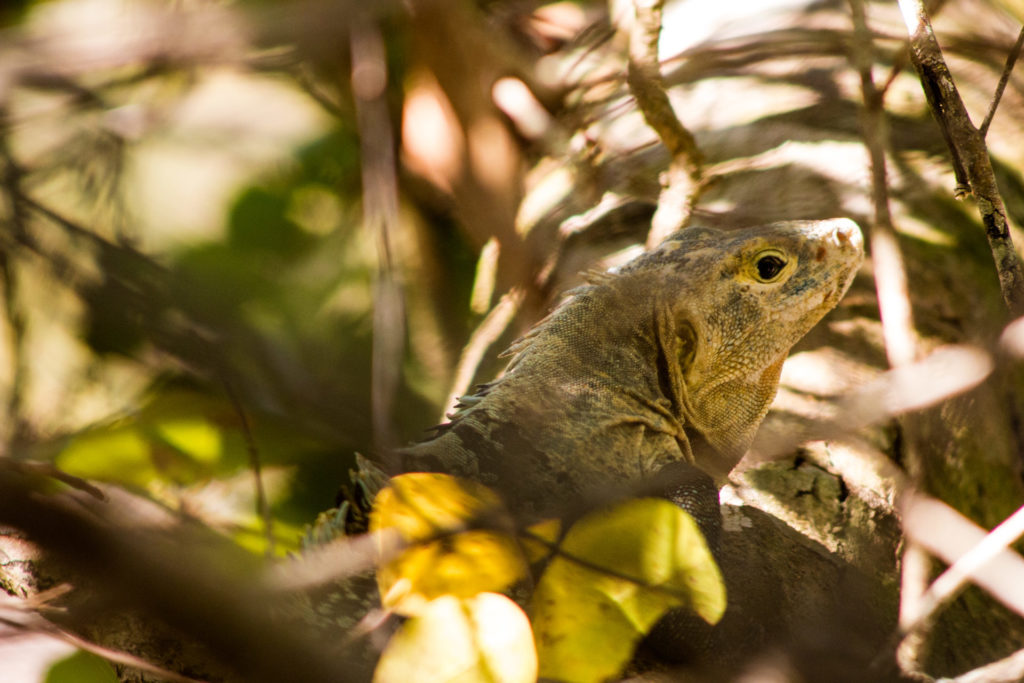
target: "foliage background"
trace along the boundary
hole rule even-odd
[[[224,536],[256,555],[280,556],[297,548],[302,527],[333,502],[357,452],[372,453],[419,438],[441,418],[453,390],[492,377],[501,367],[494,353],[543,314],[583,268],[618,263],[642,245],[668,156],[644,124],[624,85],[623,3],[374,3],[372,10],[345,2],[167,2],[66,0],[5,5],[0,50],[0,173],[3,185],[0,250],[4,318],[0,357],[0,453],[8,463],[51,464],[74,476],[115,485]],[[873,211],[853,34],[846,2],[770,2],[751,8],[690,0],[668,6],[659,54],[674,107],[704,155],[709,180],[694,213],[694,223],[732,228],[782,219],[852,216],[868,229]],[[966,341],[990,349],[1007,319],[974,206],[953,200],[948,155],[906,56],[905,31],[895,5],[872,2],[870,62],[885,93],[890,192],[922,349]],[[1019,417],[1009,377],[924,416],[915,438],[931,450],[918,482],[989,528],[1021,502]],[[822,403],[876,376],[887,364],[869,265],[841,309],[801,345],[801,359],[787,368],[772,434],[820,416]],[[857,479],[834,461],[803,452],[786,460],[748,462],[756,489],[809,476],[847,492],[823,527],[846,525],[829,539],[803,531],[856,564],[893,555],[891,488],[883,476]],[[930,8],[962,95],[977,119],[985,111],[1019,27],[1021,7],[1012,1],[952,0]],[[1023,79],[1014,74],[987,137],[1012,226],[1024,219]],[[892,423],[856,442],[860,451],[906,465],[904,426]],[[884,547],[870,546],[847,493],[884,517]],[[947,673],[979,665],[996,652],[977,650],[936,664]],[[262,510],[254,476],[254,451],[267,504]],[[794,508],[780,493],[773,515]],[[967,612],[998,613],[985,601]],[[510,324],[481,325],[510,313]]]

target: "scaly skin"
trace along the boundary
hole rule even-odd
[[[569,292],[566,301],[509,350],[514,355],[503,376],[463,401],[450,423],[440,426],[436,437],[401,451],[405,471],[436,470],[477,479],[500,490],[514,511],[531,519],[601,488],[649,477],[671,462],[692,463],[720,480],[745,453],[775,394],[782,364],[790,348],[836,305],[849,286],[864,256],[860,228],[846,218],[823,221],[795,221],[730,232],[691,227],[669,237],[662,245],[613,272],[592,276],[590,283]]]

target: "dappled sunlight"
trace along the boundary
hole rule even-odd
[[[1020,556],[1005,547],[1024,519],[1019,392],[1024,323],[1004,324],[1024,310],[1024,275],[1011,244],[1024,203],[1021,76],[1008,63],[1019,27],[1000,0],[928,6],[954,79],[940,89],[918,65],[921,45],[894,2],[773,0],[748,5],[710,0],[516,3],[20,0],[0,10],[0,165],[0,622],[59,643],[40,670],[62,683],[101,661],[98,680],[378,681],[600,681],[654,675],[721,681],[785,674],[805,681],[838,680],[853,670],[881,683],[909,674],[951,679],[1020,648]],[[960,89],[967,113],[952,123],[934,100]],[[925,553],[955,566],[935,583]],[[811,226],[843,224],[815,244]],[[1007,86],[997,112],[993,95],[1001,73]],[[806,301],[817,313],[793,323]],[[844,583],[855,573],[866,599]]]
[[[809,394],[821,397],[834,397],[839,396],[855,388],[877,373],[877,369],[848,355],[830,348],[823,348],[818,350],[795,353],[787,359],[783,366],[780,382],[780,386],[802,394]],[[787,406],[783,404],[777,404],[780,409],[786,410]]]
[[[464,133],[449,102],[434,78],[428,73],[419,73],[410,77],[403,109],[402,130],[402,146],[403,162],[414,172],[421,174],[444,190],[450,192],[455,179],[463,170],[465,148]]]
[[[281,79],[224,69],[208,72],[173,109],[152,136],[140,143],[128,160],[133,171],[128,180],[133,212],[143,224],[146,247],[159,250],[183,246],[200,238],[219,238],[225,214],[237,194],[246,186],[280,167],[282,160],[299,144],[307,143],[328,133],[330,120],[293,85]]]

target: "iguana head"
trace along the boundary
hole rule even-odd
[[[673,350],[679,366],[670,373],[687,429],[697,430],[725,462],[709,469],[729,469],[746,451],[776,391],[781,367],[789,349],[837,304],[851,283],[863,257],[863,240],[858,226],[847,218],[822,221],[796,221],[728,232],[694,227],[675,233],[653,251],[623,267],[622,275],[644,274],[667,314],[658,324],[664,348]]]

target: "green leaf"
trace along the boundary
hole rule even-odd
[[[476,683],[533,683],[537,676],[537,658],[528,619],[519,607],[507,597],[493,593],[482,593],[472,598],[460,599],[450,596],[441,597],[428,603],[417,616],[407,621],[388,643],[375,672],[374,683],[439,683],[443,682]]]
[[[377,569],[377,579],[383,604],[407,615],[414,615],[430,601],[444,595],[470,597],[482,592],[502,590],[526,574],[525,561],[517,543],[511,535],[488,529],[470,528],[481,521],[496,522],[505,512],[495,492],[478,483],[436,473],[409,473],[392,478],[389,487],[381,491],[375,502],[370,521],[370,531],[393,528],[399,531],[403,540],[412,544],[396,558]]]
[[[57,457],[56,465],[70,474],[87,479],[114,481],[142,489],[160,475],[153,462],[150,443],[141,432],[132,424],[118,424],[113,426],[98,429],[77,435]]]
[[[569,681],[599,681],[617,674],[630,658],[637,641],[650,630],[665,611],[675,607],[688,606],[710,623],[717,623],[724,611],[726,600],[723,580],[696,522],[677,505],[662,499],[639,499],[591,514],[574,524],[541,579],[533,597],[533,623],[536,634],[541,677]]]
[[[77,651],[69,656],[59,660],[52,664],[47,672],[44,683],[117,683],[118,679],[112,668],[104,659],[83,651]]]

